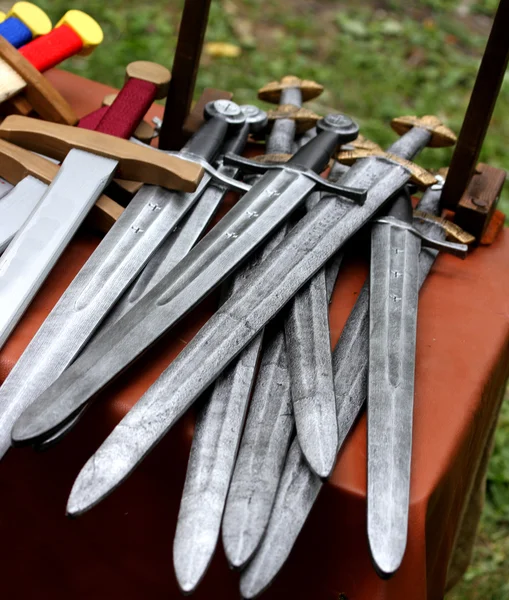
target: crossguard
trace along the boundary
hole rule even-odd
[[[468,251],[468,246],[464,244],[441,241],[430,238],[423,234],[411,225],[393,217],[388,216],[377,219],[374,219],[373,222],[379,224],[384,224],[401,229],[409,231],[420,239],[423,246],[448,253],[462,259],[466,258]],[[441,223],[436,224],[441,225]]]
[[[215,181],[227,187],[233,191],[244,193],[251,189],[250,185],[232,178],[220,172],[200,156],[187,153],[184,155],[178,152],[159,150],[170,156],[178,157],[179,159],[199,164],[211,177]],[[230,164],[226,162],[227,153],[223,159],[223,164]],[[141,141],[137,143],[144,145]]]
[[[475,242],[476,238],[453,222],[438,216],[419,210],[415,210],[413,214],[414,219],[428,223],[432,223],[441,227],[446,233],[448,240],[453,241],[470,246]]]
[[[394,154],[376,149],[359,149],[355,148],[352,150],[341,150],[337,155],[337,160],[343,164],[351,165],[358,160],[370,157],[380,157],[385,158],[402,166],[409,170],[411,174],[411,181],[421,188],[426,188],[438,182],[436,177],[423,168],[409,160],[400,157]]]
[[[323,191],[335,195],[339,195],[362,205],[367,197],[367,192],[364,190],[337,185],[329,182],[324,179],[311,170],[304,170],[288,164],[278,165],[264,164],[232,154],[226,154],[224,158],[224,164],[236,167],[250,174],[263,174],[270,170],[279,170],[283,169],[300,173],[313,180],[317,186],[317,191]]]
[[[314,112],[306,108],[300,108],[291,104],[278,105],[280,106],[275,110],[268,111],[267,114],[270,126],[272,126],[275,121],[283,119],[290,119],[294,121],[296,125],[296,133],[301,134],[315,126],[317,122],[321,117]]]

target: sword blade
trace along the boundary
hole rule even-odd
[[[30,215],[47,190],[48,186],[31,176],[27,176],[14,187],[6,182],[0,187],[0,191],[5,193],[0,199],[0,254],[4,251]]]
[[[269,518],[265,535],[254,557],[242,574],[241,579],[241,591],[244,598],[254,598],[269,586],[284,565],[315,502],[323,483],[309,468],[297,443],[294,439],[289,451],[273,508]],[[341,441],[340,448],[362,409],[367,396],[367,381],[369,357],[369,289],[366,284],[362,290],[333,353],[335,391],[338,400],[337,418]],[[422,248],[419,257],[419,288],[423,285],[438,254],[436,250]],[[434,239],[441,240],[446,239],[443,230],[438,226],[417,222],[415,226]]]
[[[10,439],[10,429],[14,420],[46,389],[50,386],[81,351],[108,311],[144,266],[153,251],[192,206],[206,185],[209,177],[206,173],[195,193],[172,192],[155,186],[144,186],[135,196],[108,234],[102,241],[59,300],[30,343],[0,390],[0,407],[9,408],[9,419],[0,416],[0,439],[3,435]],[[24,385],[24,381],[30,381],[30,386]]]
[[[263,536],[265,528],[264,515],[272,506],[294,427],[294,423],[290,391],[290,380],[283,328],[279,324],[272,333],[266,336],[260,367],[238,456],[236,461],[225,510],[222,530],[223,544],[229,563],[236,568],[242,567],[251,557],[256,550]]]
[[[386,577],[392,575],[401,563],[406,545],[409,499],[411,451],[418,293],[418,279],[420,240],[410,232],[390,225],[373,224],[371,242],[369,365],[368,390],[368,539],[375,568]]]
[[[0,260],[0,347],[4,343],[88,212],[111,179],[117,165],[115,161],[77,150],[73,150],[68,155],[54,180],[33,212]],[[89,176],[85,182],[80,182],[84,167],[88,170]],[[5,442],[7,445],[9,433],[7,432]]]
[[[68,511],[73,514],[84,512],[109,493],[128,475],[200,394],[304,284],[384,203],[392,194],[408,181],[409,171],[386,160],[377,159],[362,162],[352,168],[346,177],[370,189],[364,206],[352,205],[349,211],[344,201],[331,197],[323,200],[296,224],[290,233],[261,264],[241,293],[233,295],[208,322],[124,418],[82,470],[75,483],[69,500]],[[38,403],[29,407],[17,424],[13,432],[15,439],[44,427],[52,414],[77,410],[89,388],[88,379],[91,373],[110,376],[112,363],[118,369],[118,352],[125,352],[125,345],[119,350],[116,345],[122,338],[123,324],[130,322],[127,314],[108,335],[109,354],[99,360],[92,353],[93,361],[90,365],[84,353],[41,398]],[[131,329],[138,344],[153,326],[153,316],[148,317],[143,299],[135,309],[145,314],[144,327]],[[167,304],[160,303],[156,309],[163,311]],[[201,283],[198,276],[195,281],[199,291]],[[288,188],[291,198],[295,194]]]
[[[19,419],[13,438],[18,442],[35,441],[39,438],[46,437],[63,424],[84,404],[217,286],[283,221],[314,187],[315,183],[297,171],[271,171],[248,192],[179,264],[134,306],[132,310],[90,344],[71,366],[57,379]]]
[[[182,590],[189,593],[198,585],[207,568],[217,544],[223,514],[249,400],[252,390],[263,338],[263,330],[217,378],[209,398],[205,399],[203,407],[198,413],[197,420],[180,508],[174,543],[174,563],[177,579]],[[285,235],[285,225],[271,238],[262,251],[234,276],[226,286],[225,299],[244,287],[252,271],[278,244]]]

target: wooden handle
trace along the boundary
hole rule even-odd
[[[45,183],[50,184],[58,172],[60,166],[38,155],[0,139],[0,175],[14,186],[27,176],[31,175]],[[123,212],[123,208],[107,196],[102,195],[97,201],[91,214],[95,227],[106,234]]]
[[[5,139],[24,148],[43,154],[62,161],[70,150],[75,148],[119,161],[117,177],[189,192],[195,190],[203,175],[204,171],[202,167],[194,163],[175,156],[170,156],[155,149],[94,131],[41,121],[28,117],[14,115],[6,118],[0,127],[0,138]]]
[[[0,58],[4,60],[25,81],[27,85],[24,91],[27,100],[37,112],[42,117],[47,120],[65,124],[74,125],[78,120],[71,107],[61,95],[37,69],[29,62],[12,46],[3,38],[0,35]]]
[[[156,63],[148,61],[134,61],[136,62],[129,63],[126,68],[126,80],[131,79],[136,79],[152,83],[156,86],[156,99],[161,99],[165,98],[168,92],[169,85],[171,78],[171,72],[165,67]]]

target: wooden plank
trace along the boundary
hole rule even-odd
[[[454,221],[461,227],[476,237],[478,243],[483,236],[495,211],[506,176],[506,171],[480,163],[470,181],[468,186],[457,207]]]
[[[449,170],[442,194],[442,201],[445,207],[454,210],[459,203],[474,171],[505,74],[509,59],[509,37],[507,33],[507,25],[509,21],[509,0],[501,0],[499,5],[473,90]],[[476,232],[486,225],[480,212],[480,223],[475,225]]]
[[[183,129],[185,121],[190,111],[208,18],[211,0],[186,0],[184,6],[180,25],[179,34],[172,70],[172,77],[169,88],[160,136],[159,147],[166,150],[177,150],[181,148],[184,140]]]

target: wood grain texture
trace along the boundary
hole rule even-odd
[[[68,103],[40,72],[34,67],[12,46],[3,38],[0,35],[0,58],[15,71],[26,83],[25,94],[27,100],[32,106],[43,118],[47,120],[70,125],[74,125],[78,120],[74,112]]]
[[[20,146],[62,161],[70,150],[74,148],[117,160],[119,164],[117,175],[121,178],[189,192],[194,191],[203,175],[203,168],[194,163],[118,138],[97,132],[63,125],[45,122],[27,117],[17,116],[8,116],[0,127],[0,137]]]
[[[8,116],[12,114],[25,116],[29,116],[33,111],[33,107],[22,93],[9,99],[0,105],[1,114]]]
[[[31,175],[43,182],[49,184],[60,170],[58,165],[38,155],[0,139],[0,176],[14,185],[18,183],[27,176]],[[91,214],[90,221],[102,232],[106,234],[123,212],[123,208],[107,196],[102,195],[97,202]]]
[[[456,213],[454,221],[461,227],[476,237],[478,243],[483,236],[495,211],[506,176],[506,171],[481,163],[479,163],[475,172],[456,209]]]
[[[126,72],[126,80],[132,78],[150,82],[157,86],[157,90],[156,99],[161,99],[166,97],[167,95],[171,78],[171,72],[165,67],[156,63],[148,61],[135,61],[127,65]]]
[[[184,140],[183,129],[185,121],[190,111],[203,44],[208,18],[211,0],[186,0],[183,9],[178,38],[172,69],[172,79],[170,83],[164,116],[163,124],[160,134],[160,148],[168,150],[178,150],[183,144]]]

